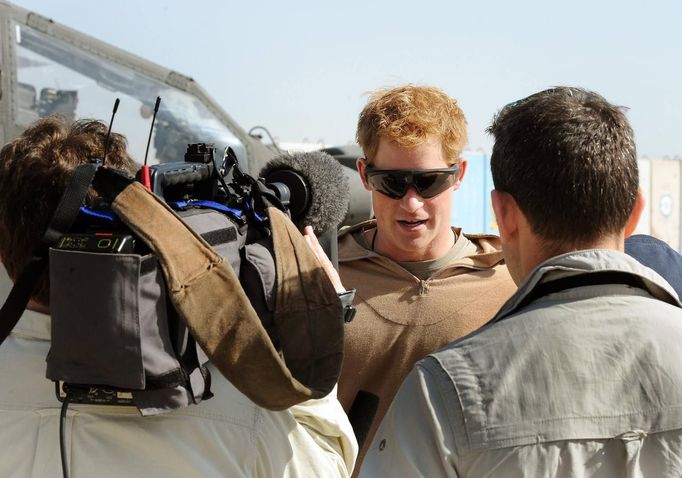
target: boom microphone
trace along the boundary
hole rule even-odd
[[[270,187],[280,190],[279,185],[284,185],[290,193],[291,202],[289,206],[293,222],[300,229],[307,225],[312,226],[316,235],[321,235],[337,228],[346,216],[350,199],[348,180],[343,171],[343,166],[329,154],[319,151],[280,155],[268,162],[259,173]]]

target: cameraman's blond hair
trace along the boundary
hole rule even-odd
[[[361,113],[358,122],[356,138],[364,153],[366,159],[371,165],[376,154],[380,138],[384,137],[404,148],[412,148],[420,145],[427,141],[429,136],[434,136],[441,141],[445,157],[450,165],[458,163],[460,155],[467,142],[467,125],[465,117],[456,101],[439,88],[413,85],[381,89],[374,91]]]

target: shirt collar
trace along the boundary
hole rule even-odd
[[[516,312],[524,299],[538,284],[567,277],[604,271],[625,272],[640,277],[646,289],[651,295],[660,300],[671,301],[682,307],[676,292],[659,274],[622,252],[612,250],[594,249],[566,253],[549,259],[538,265],[529,275],[516,292],[502,307],[491,322],[499,320]]]

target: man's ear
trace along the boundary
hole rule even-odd
[[[633,234],[638,224],[645,206],[646,202],[642,193],[641,189],[638,189],[636,200],[633,209],[627,222],[625,228],[624,233],[624,237],[626,238]]]
[[[467,160],[460,158],[459,165],[458,177],[456,182],[454,186],[453,185],[453,190],[457,190],[460,186],[465,174],[467,167]]]
[[[359,158],[356,163],[357,169],[364,187],[366,190],[371,191],[371,189],[367,181],[365,173],[365,169],[367,165],[367,160],[364,158]]]
[[[502,242],[506,243],[510,242],[517,233],[518,229],[519,210],[516,202],[512,196],[504,191],[494,190],[491,193],[491,200]]]

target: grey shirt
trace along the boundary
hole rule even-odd
[[[593,250],[560,255],[540,265],[487,325],[424,359],[407,377],[375,437],[361,471],[363,477],[377,476],[424,477],[535,476],[682,477],[682,311],[675,292],[659,275],[624,254],[613,251]],[[641,288],[618,283],[581,286],[553,292],[529,303],[523,301],[540,283],[582,274],[591,275],[600,271],[619,271],[641,283]]]

